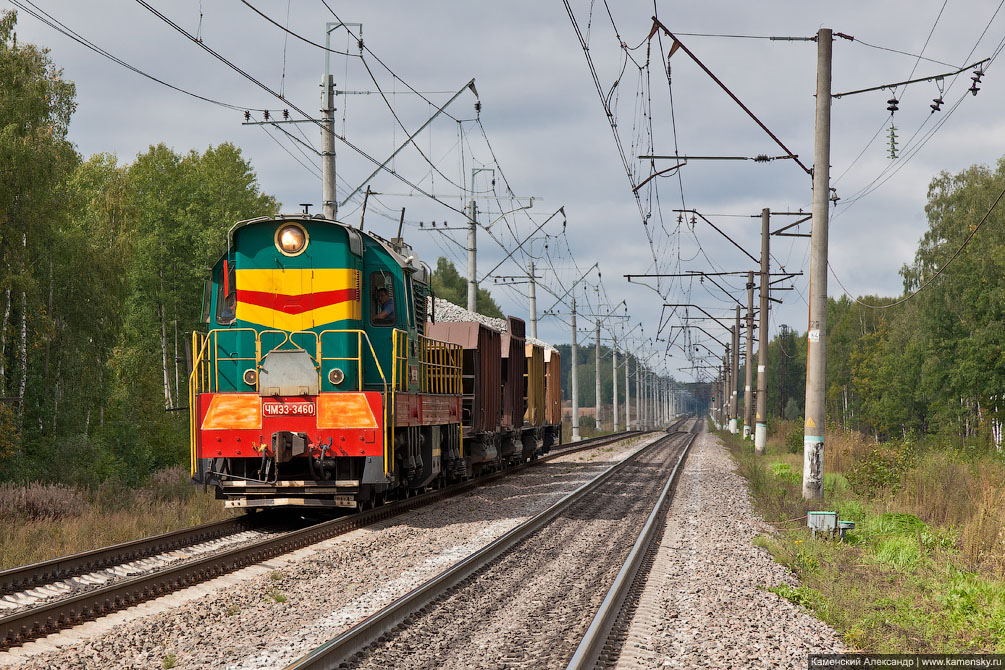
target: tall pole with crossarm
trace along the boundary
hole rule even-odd
[[[805,401],[804,454],[802,493],[804,500],[819,500],[823,499],[823,460],[825,433],[825,364],[829,196],[830,127],[831,93],[832,35],[831,29],[820,29],[817,36],[818,52],[812,207],[810,291]]]

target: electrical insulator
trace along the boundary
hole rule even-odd
[[[765,163],[771,161],[770,157],[764,154],[759,154],[753,158],[754,162],[760,162]]]
[[[246,122],[250,121],[251,116],[250,111],[245,110],[244,113],[244,118]]]
[[[891,114],[899,110],[898,104],[898,100],[894,97],[890,98],[888,101],[888,105],[887,110],[891,112]]]
[[[268,121],[270,119],[270,115],[268,110],[264,110],[264,120]]]
[[[980,89],[978,85],[980,83],[984,73],[983,70],[979,69],[974,71],[971,78],[973,83],[969,90],[975,97]]]
[[[476,112],[476,114],[480,113],[481,108],[481,104],[480,100],[476,100],[474,104],[474,108]]]
[[[897,159],[897,141],[896,128],[891,124],[889,131],[889,139],[888,143],[889,149],[889,155],[888,153],[890,159]]]
[[[941,95],[933,100],[933,104],[930,107],[933,113],[937,111],[941,111],[941,105],[944,103],[943,98]]]
[[[283,112],[283,118],[284,120],[288,120],[289,118],[289,113],[288,109],[284,109]]]

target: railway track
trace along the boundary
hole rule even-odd
[[[475,479],[388,504],[375,509],[290,530],[277,530],[283,522],[288,525],[291,519],[278,514],[258,514],[203,525],[10,570],[0,572],[0,649],[12,647],[170,592],[433,503],[464,492],[534,464],[584,450],[598,448],[636,434],[630,431],[581,441],[567,448],[557,449],[542,458]]]
[[[618,583],[632,579],[611,574],[627,552],[629,559],[638,554],[636,534],[640,525],[650,538],[657,525],[695,433],[672,433],[614,466],[524,523],[290,665],[286,670],[313,670],[346,667],[416,667],[461,668],[476,664],[533,668],[562,666],[577,651],[570,631],[596,631],[587,618],[612,580]],[[591,636],[606,635],[610,628],[603,626]]]
[[[625,637],[658,547],[662,538],[666,515],[680,468],[679,462],[667,481],[636,541],[568,665],[567,670],[592,670],[614,667],[624,646]],[[690,432],[693,436],[701,432],[702,420],[696,420]]]

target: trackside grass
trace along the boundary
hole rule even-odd
[[[851,648],[879,653],[1005,653],[1005,484],[1005,468],[996,452],[978,453],[904,443],[878,445],[865,435],[837,430],[829,431],[825,464],[825,501],[807,505],[801,498],[801,440],[796,454],[787,446],[785,425],[768,443],[767,456],[754,456],[752,443],[726,433],[719,433],[747,481],[756,508],[778,532],[759,536],[754,542],[798,575],[800,587],[779,586],[770,590],[808,609],[839,632]],[[857,522],[845,542],[811,538],[804,516],[809,509],[838,510],[840,519]]]
[[[156,473],[146,486],[133,489],[108,483],[93,491],[54,485],[33,484],[27,485],[0,484],[0,570],[7,569],[233,516],[234,512],[223,508],[222,502],[214,499],[212,493],[203,493],[189,482],[188,468],[174,467]]]

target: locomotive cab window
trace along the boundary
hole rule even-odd
[[[217,300],[216,321],[218,325],[232,325],[236,320],[236,273],[232,266],[228,269],[225,263],[225,269],[220,275],[221,280],[218,289]]]
[[[382,272],[373,272],[370,278],[370,294],[369,298],[370,308],[370,320],[373,325],[380,326],[392,326],[396,324],[396,311],[393,281],[390,275]]]

